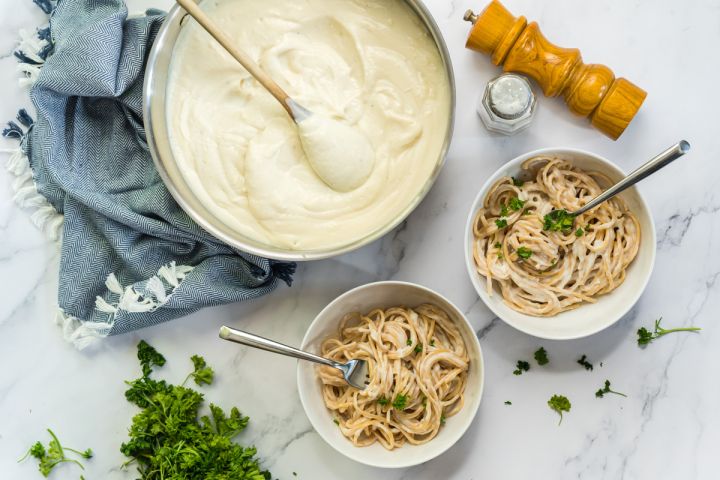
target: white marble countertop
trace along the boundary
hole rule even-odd
[[[119,448],[135,409],[123,399],[124,380],[136,377],[135,344],[143,337],[169,358],[162,374],[174,381],[184,376],[190,354],[203,354],[218,374],[206,397],[223,406],[237,405],[252,421],[240,441],[255,444],[274,478],[342,479],[656,479],[718,478],[720,434],[720,343],[718,279],[720,272],[720,199],[716,193],[720,180],[720,131],[717,119],[719,62],[713,46],[720,45],[720,4],[715,0],[609,0],[602,2],[505,0],[511,11],[539,21],[545,34],[560,45],[580,47],[586,60],[606,64],[650,92],[637,118],[619,141],[612,142],[566,111],[562,100],[539,98],[539,112],[530,130],[512,138],[494,136],[485,131],[474,111],[476,96],[487,80],[499,72],[486,58],[463,48],[469,25],[461,20],[465,8],[481,8],[485,2],[428,0],[428,4],[446,38],[454,63],[458,97],[456,130],[445,169],[425,201],[400,228],[371,245],[344,257],[301,265],[292,288],[283,287],[258,301],[209,309],[163,325],[107,340],[96,352],[79,352],[64,341],[53,319],[57,282],[58,248],[34,228],[25,212],[13,205],[10,176],[0,173],[0,469],[3,479],[40,478],[33,462],[15,463],[32,441],[47,438],[44,429],[51,426],[69,445],[93,448],[97,456],[87,464],[86,479],[129,479],[135,476],[118,468],[124,460]],[[583,340],[561,342],[541,341],[514,330],[493,316],[474,293],[463,264],[463,228],[468,209],[483,181],[504,162],[528,150],[549,146],[574,146],[607,156],[628,170],[683,137],[693,144],[692,154],[639,186],[652,208],[658,234],[658,254],[654,274],[641,300],[626,318],[605,331]],[[368,468],[340,456],[314,433],[300,405],[295,386],[295,361],[219,341],[217,327],[226,322],[290,344],[298,344],[314,315],[335,296],[359,284],[383,279],[407,280],[423,284],[448,296],[466,312],[479,334],[487,365],[485,394],[473,426],[453,448],[435,460],[415,468],[394,471]],[[16,84],[12,51],[18,29],[37,26],[44,17],[30,1],[0,0],[0,121],[9,120],[28,100]],[[703,327],[702,333],[668,335],[642,351],[635,343],[635,331],[662,315],[668,325],[691,323]],[[553,362],[518,378],[511,373],[516,359],[529,358],[540,344],[548,350]],[[545,402],[554,393],[566,394],[574,405],[560,427]],[[606,379],[629,396],[596,399],[594,393]],[[131,9],[169,6],[169,0],[130,0]],[[593,372],[582,371],[575,361],[584,352],[596,364]],[[53,478],[78,478],[76,471],[64,466]]]

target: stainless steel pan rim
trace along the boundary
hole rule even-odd
[[[455,113],[455,82],[449,52],[438,27],[425,5],[419,0],[404,0],[422,21],[433,38],[446,70],[450,91],[449,121],[444,141],[435,168],[419,193],[392,221],[364,237],[352,243],[324,250],[301,251],[284,249],[263,244],[244,236],[224,225],[209,211],[195,199],[188,188],[183,192],[180,184],[184,183],[175,163],[169,143],[165,113],[165,92],[168,70],[176,39],[187,17],[186,13],[177,5],[171,8],[157,36],[148,58],[143,91],[143,109],[145,130],[149,149],[155,165],[168,190],[183,210],[206,231],[227,245],[249,253],[277,260],[296,261],[317,260],[336,256],[350,252],[368,244],[383,236],[403,221],[419,204],[435,182],[444,164],[452,135]]]

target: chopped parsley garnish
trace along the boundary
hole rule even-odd
[[[545,365],[549,363],[549,361],[546,350],[545,351],[544,347],[540,347],[537,351],[534,352],[534,357],[538,364],[542,366],[543,365]]]
[[[515,177],[511,177],[513,182],[513,185],[518,187],[522,187],[524,183],[524,181],[520,179]]]
[[[435,345],[435,340],[433,339],[431,339],[430,343],[431,344],[429,345],[434,347]]]
[[[561,210],[554,210],[544,216],[544,223],[543,230],[556,231],[567,233],[573,226],[574,216],[562,208]]]
[[[381,396],[377,401],[379,405],[384,406],[388,404],[389,402],[389,401],[385,396]]]
[[[496,242],[494,245],[494,248],[499,249],[503,246],[501,244],[500,242]]]
[[[607,393],[611,393],[623,396],[623,397],[627,397],[627,395],[623,393],[615,391],[611,389],[611,384],[609,380],[605,380],[604,387],[604,388],[599,389],[595,394],[597,398],[601,398]]]
[[[440,420],[441,425],[444,425],[446,422],[446,417],[443,415],[441,415]]]
[[[498,228],[503,229],[501,228],[506,228],[508,224],[506,219],[502,218],[503,219],[499,219],[495,220],[495,223]]]
[[[654,331],[648,331],[645,327],[641,327],[637,332],[638,337],[637,342],[639,346],[643,346],[647,345],[658,338],[669,333],[684,331],[700,331],[701,327],[686,327],[667,329],[662,328],[660,324],[662,317],[655,321]]]
[[[504,256],[502,252],[498,252],[497,254],[497,258],[501,260],[504,259]]]
[[[412,340],[408,338],[406,341],[406,345],[411,346],[412,344]]]
[[[508,400],[503,403],[506,405],[512,405],[512,402]]]
[[[420,343],[419,343],[415,346],[414,351],[416,353],[421,353],[423,350],[423,345]]]
[[[584,231],[582,227],[579,227],[575,232],[575,236],[578,237],[580,237],[584,235]]]
[[[530,368],[530,364],[526,361],[518,360],[516,366],[516,370],[512,371],[514,375],[520,375],[524,372],[523,371],[527,372]]]
[[[529,215],[531,213],[529,209],[527,208],[523,210],[522,215]]]
[[[500,209],[500,216],[502,217],[506,217],[508,214],[509,213],[508,208],[505,204],[501,204]]]
[[[407,396],[402,394],[397,394],[392,404],[392,406],[397,410],[404,410],[407,404]]]
[[[508,204],[510,208],[514,211],[517,211],[523,208],[525,201],[520,200],[518,197],[514,197],[509,200]]]
[[[336,418],[334,418],[333,421],[336,425],[339,425],[340,423],[338,419]]]
[[[571,404],[568,398],[564,396],[556,394],[552,396],[550,400],[547,402],[549,407],[560,415],[560,420],[558,425],[560,425],[563,419],[563,412],[569,412],[571,408]]]
[[[521,246],[516,251],[519,257],[523,259],[528,259],[532,256],[533,252],[529,248],[522,246]]]
[[[21,462],[31,456],[39,460],[38,469],[43,476],[47,477],[53,469],[59,464],[69,462],[74,463],[84,470],[84,465],[77,460],[66,456],[65,451],[71,452],[79,456],[84,459],[91,459],[94,453],[89,448],[84,451],[80,451],[67,447],[63,447],[54,432],[48,428],[47,430],[51,437],[47,448],[39,441],[32,445],[27,452],[18,462]]]
[[[578,361],[577,359],[577,363],[584,367],[586,370],[591,371],[593,370],[593,365],[589,362],[587,361],[587,357],[584,353]]]

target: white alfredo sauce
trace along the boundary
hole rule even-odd
[[[345,184],[349,191],[336,191],[320,179],[307,160],[295,125],[280,104],[201,28],[190,19],[179,36],[168,73],[167,112],[173,154],[186,183],[202,204],[227,226],[252,239],[276,247],[299,250],[320,250],[350,244],[380,229],[402,212],[421,190],[436,165],[445,137],[450,111],[449,81],[435,44],[416,14],[401,0],[213,0],[200,4],[216,23],[300,104],[324,117],[337,120],[361,133],[375,153],[369,174],[358,187]],[[332,151],[356,153],[351,145],[336,145]],[[339,182],[343,182],[343,166],[339,163]]]

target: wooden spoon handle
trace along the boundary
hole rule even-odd
[[[232,41],[198,6],[194,0],[176,0],[179,5],[191,16],[222,46],[260,83],[274,96],[293,119],[295,118],[293,112],[288,104],[289,95],[263,70],[244,52],[234,46]]]

